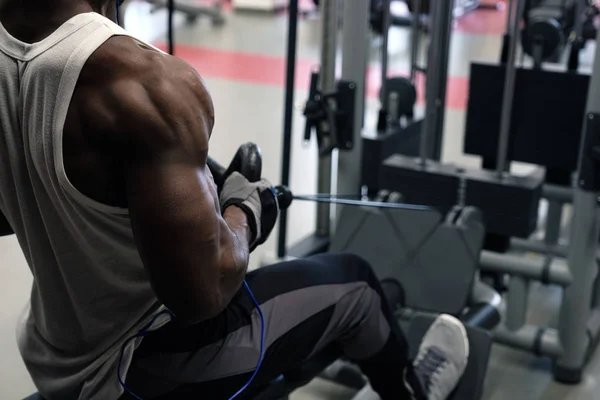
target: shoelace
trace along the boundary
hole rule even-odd
[[[433,346],[428,348],[426,352],[414,366],[414,372],[421,381],[422,385],[428,392],[432,379],[441,368],[447,361],[447,359],[443,351],[437,347]]]

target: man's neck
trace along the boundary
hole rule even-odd
[[[0,2],[0,21],[7,31],[16,38],[26,43],[34,43],[43,40],[68,20],[74,16],[83,13],[101,10],[94,10],[91,4],[84,0],[6,0]]]

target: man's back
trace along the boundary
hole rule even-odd
[[[0,124],[0,208],[15,231],[34,276],[30,307],[18,329],[19,348],[37,386],[45,393],[69,398],[74,395],[83,398],[112,398],[119,389],[116,377],[108,371],[113,369],[123,340],[137,332],[160,306],[145,272],[133,236],[127,209],[123,206],[117,182],[105,178],[102,192],[107,194],[105,199],[93,199],[79,190],[85,181],[80,174],[73,173],[73,183],[65,170],[103,171],[107,168],[119,168],[119,163],[86,152],[86,135],[77,124],[77,118],[67,117],[78,79],[84,65],[93,52],[115,34],[124,34],[118,27],[98,14],[87,13],[76,15],[43,40],[32,45],[16,40],[0,25]],[[106,383],[104,374],[114,378],[114,382]],[[88,178],[97,182],[105,173]],[[76,147],[80,152],[67,151]],[[88,387],[78,387],[83,381]]]

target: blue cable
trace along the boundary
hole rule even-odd
[[[245,385],[237,392],[233,396],[228,399],[233,400],[248,388],[255,378],[262,364],[264,356],[265,337],[266,331],[265,321],[263,313],[261,308],[259,304],[246,281],[244,280],[243,284],[248,294],[251,298],[255,305],[260,317],[261,321],[261,337],[260,354],[258,363],[256,368],[253,374]]]
[[[260,306],[249,286],[245,280],[244,280],[243,284],[248,294],[252,300],[259,314],[261,321],[261,339],[259,360],[253,374],[245,385],[228,399],[232,400],[236,398],[248,388],[257,375],[262,364],[264,356],[266,329],[264,315]],[[121,348],[117,373],[119,382],[122,387],[126,391],[137,400],[144,400],[127,387],[122,377],[122,363],[125,349],[129,343],[139,337],[145,336],[149,333],[148,329],[152,326],[159,316],[164,315],[169,315],[171,319],[175,318],[174,314],[168,310],[163,310],[155,315],[147,325],[139,331],[139,333],[127,339]]]
[[[127,339],[121,347],[119,360],[117,373],[119,382],[123,388],[125,390],[137,400],[144,400],[138,396],[131,390],[127,386],[124,381],[122,377],[122,364],[125,350],[128,344],[133,340],[137,338],[146,336],[149,332],[148,330],[161,315],[168,315],[171,319],[175,318],[174,314],[168,310],[164,310],[154,315],[150,322],[135,335]]]

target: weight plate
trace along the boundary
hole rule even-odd
[[[543,48],[542,57],[543,61],[553,58],[556,54],[564,45],[565,39],[561,24],[554,19],[544,19],[542,20],[531,20],[528,26],[524,30],[522,34],[522,43],[524,51],[529,55],[533,56],[534,41],[539,37],[542,41]]]
[[[416,89],[412,82],[409,79],[401,77],[393,77],[386,80],[386,95],[384,98],[389,102],[391,92],[397,94],[397,109],[396,111],[398,116],[403,116],[412,114],[417,98],[417,94]]]

